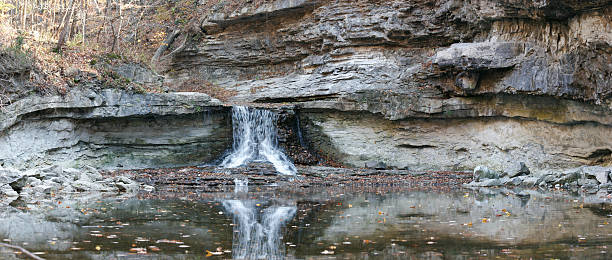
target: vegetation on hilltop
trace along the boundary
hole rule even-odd
[[[227,0],[0,0],[0,35],[5,36],[0,38],[0,107],[32,93],[49,94],[64,94],[72,87],[95,81],[104,87],[124,87],[128,82],[115,74],[112,70],[113,66],[123,63],[136,64],[146,68],[151,66],[150,62],[156,51],[169,52],[187,37],[200,33],[198,25],[202,17],[216,11],[232,11],[240,8],[245,1]],[[178,40],[168,46],[163,46],[171,33],[179,33]],[[188,89],[205,92],[215,87],[205,86],[192,86]],[[138,91],[162,91],[161,88],[150,88],[139,86]],[[263,2],[259,0],[246,2]]]

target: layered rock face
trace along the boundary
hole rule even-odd
[[[91,165],[101,168],[135,168],[164,167],[200,164],[216,160],[231,144],[231,122],[227,109],[221,106],[219,101],[201,93],[136,94],[118,90],[76,90],[62,97],[32,97],[21,100],[7,107],[0,116],[0,164],[6,167],[32,167],[49,164],[73,167]]]
[[[442,1],[282,1],[247,3],[237,10],[227,10],[219,6],[202,19],[199,34],[188,39],[165,64],[166,74],[165,84],[178,84],[195,77],[237,92],[230,102],[291,104],[299,111],[305,138],[313,148],[347,165],[361,167],[368,161],[383,161],[386,165],[419,169],[470,169],[481,163],[497,169],[511,161],[524,160],[531,169],[564,168],[587,164],[611,164],[612,156],[612,1],[575,1],[571,0],[545,1],[508,0]]]

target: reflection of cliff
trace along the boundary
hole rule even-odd
[[[254,201],[232,200],[224,200],[222,204],[228,213],[233,215],[234,223],[232,254],[234,259],[283,259],[285,255],[285,248],[282,242],[282,237],[281,230],[286,223],[293,219],[297,209],[296,205],[286,206],[271,206],[266,208]]]
[[[486,194],[470,192],[467,196],[463,193],[451,193],[447,194],[415,192],[409,194],[387,197],[381,200],[373,199],[368,194],[345,202],[354,205],[343,213],[334,217],[331,224],[320,239],[328,241],[338,241],[346,237],[359,236],[365,239],[373,239],[382,233],[386,237],[393,237],[411,239],[425,239],[431,236],[442,238],[467,239],[502,245],[534,244],[561,241],[573,241],[577,239],[577,235],[588,234],[591,239],[601,238],[605,240],[612,231],[612,225],[601,225],[606,219],[589,210],[580,208],[581,202],[571,202],[568,197],[549,195],[541,195],[529,197],[508,196],[500,193]]]

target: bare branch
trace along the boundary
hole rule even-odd
[[[43,258],[39,257],[25,249],[19,246],[2,243],[0,241],[0,246],[6,247],[8,248],[15,249],[20,251],[29,257],[36,260],[44,260]]]

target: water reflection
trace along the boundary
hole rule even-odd
[[[255,201],[231,200],[224,200],[223,206],[227,212],[233,216],[233,223],[234,228],[233,233],[232,250],[234,259],[283,259],[285,255],[284,245],[282,243],[281,228],[289,221],[293,218],[297,210],[297,206],[270,206],[266,208],[261,204]]]
[[[127,259],[217,259],[314,259],[331,256],[341,259],[387,258],[400,259],[412,258],[444,259],[506,258],[535,259],[612,259],[609,248],[612,242],[612,210],[609,204],[590,204],[583,198],[564,193],[540,193],[524,190],[521,195],[502,190],[479,191],[459,190],[446,192],[405,190],[386,187],[364,188],[313,187],[305,188],[252,186],[248,193],[246,184],[227,187],[226,192],[211,193],[189,190],[182,192],[134,194],[122,197],[52,197],[38,204],[0,204],[0,241],[6,239],[12,244],[19,245],[33,252],[42,252],[45,259]],[[0,250],[0,259],[13,258],[10,250]],[[207,252],[215,253],[207,257]]]

